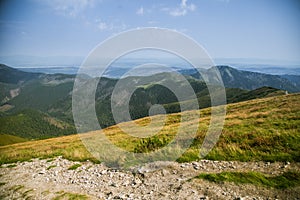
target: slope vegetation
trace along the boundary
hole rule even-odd
[[[37,73],[24,72],[10,67],[9,67],[3,64],[0,64],[0,82],[14,84],[20,84],[20,83],[35,79],[36,79],[43,74]]]
[[[41,112],[34,110],[27,109],[19,112],[14,115],[5,116],[0,118],[0,134],[6,134],[13,135],[18,137],[30,139],[39,139],[52,137],[70,134],[75,133],[75,129],[68,124],[49,116]]]
[[[253,100],[237,103],[227,105],[227,114],[224,128],[221,136],[215,147],[205,158],[215,160],[264,161],[292,161],[299,162],[300,154],[300,94],[292,94]],[[33,141],[0,147],[0,163],[5,163],[34,158],[39,157],[46,158],[61,155],[67,159],[76,160],[92,160],[97,162],[85,148],[78,135],[72,135],[38,141]],[[159,133],[152,137],[144,139],[136,138],[130,136],[123,132],[117,125],[98,131],[83,134],[82,137],[89,138],[97,137],[100,134],[104,134],[114,143],[120,147],[129,151],[136,152],[147,152],[152,151],[165,145],[176,133],[180,120],[180,112],[175,114],[169,114],[165,125]],[[196,138],[191,146],[177,161],[182,162],[186,162],[199,159],[199,149],[205,136],[209,124],[210,116],[210,108],[200,110],[201,114],[201,119],[196,121],[183,124],[188,132],[190,126],[195,126],[200,123]],[[146,117],[135,121],[137,124],[144,125],[150,122],[150,118]],[[187,111],[190,115],[200,112],[196,110],[194,111]],[[162,116],[153,116],[153,118],[159,118]],[[129,129],[131,124],[126,124]],[[132,128],[133,133],[135,128]]]
[[[27,141],[27,139],[16,136],[5,134],[0,134],[0,146],[12,144],[17,143],[23,142]]]

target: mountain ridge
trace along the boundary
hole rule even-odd
[[[24,110],[31,109],[38,113],[48,116],[57,121],[62,121],[68,125],[71,129],[58,129],[59,135],[66,135],[75,131],[72,110],[72,94],[73,84],[75,77],[74,75],[58,74],[34,74],[25,81],[20,83],[19,78],[23,73],[10,68],[6,66],[2,66],[2,68],[7,68],[11,79],[19,80],[15,84],[11,83],[5,83],[6,79],[0,79],[0,83],[2,103],[0,106],[0,120],[8,119],[8,117],[14,118],[19,120],[19,113],[24,114]],[[199,109],[203,108],[210,107],[210,96],[206,84],[202,81],[191,76],[185,75],[187,82],[184,83],[177,79],[178,74],[165,72],[159,74],[143,77],[137,76],[127,77],[121,80],[123,84],[124,90],[126,90],[126,85],[132,82],[136,82],[136,88],[129,101],[129,111],[132,119],[138,119],[149,115],[149,110],[152,105],[159,104],[163,105],[167,113],[175,113],[181,111],[179,101],[170,90],[160,85],[160,83],[172,81],[178,85],[190,84],[194,91],[198,99]],[[102,128],[108,127],[116,124],[111,112],[111,96],[115,86],[119,79],[114,79],[102,77],[98,84],[95,96],[96,106],[96,111],[99,123]],[[286,94],[285,91],[264,86],[250,91],[237,88],[226,88],[227,102],[231,103],[253,99]],[[15,134],[14,128],[9,128],[5,120],[0,127],[0,133],[10,134],[9,130]],[[32,120],[33,126],[38,127],[37,122],[43,122],[44,126],[50,126],[52,130],[57,129],[52,126],[41,117],[41,119]],[[86,82],[94,79],[90,77],[81,76],[82,80]],[[47,131],[45,135],[41,134],[42,137],[50,137],[57,136],[57,134],[50,135]],[[190,104],[189,99],[191,97],[186,97],[186,100],[180,103]],[[16,129],[21,130],[21,125],[15,124]],[[22,122],[26,124],[26,120],[32,117],[24,115],[28,117]],[[33,138],[40,138],[37,134]],[[37,129],[35,129],[34,133],[37,133]],[[26,132],[30,135],[30,130]]]
[[[240,70],[230,67],[226,65],[219,65],[215,66],[219,71],[223,81],[225,87],[234,88],[238,88],[242,89],[251,90],[266,86],[288,91],[291,92],[300,92],[300,88],[297,82],[300,78],[300,76],[294,75],[295,76],[281,75],[272,75],[263,73]],[[203,80],[200,74],[194,69],[190,70],[183,70],[181,73],[186,74],[198,79]],[[200,70],[201,73],[206,74],[210,69],[208,71],[204,70]]]

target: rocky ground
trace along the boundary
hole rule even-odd
[[[107,167],[102,164],[94,164],[88,161],[82,163],[70,161],[57,157],[58,158],[45,160],[34,159],[30,162],[24,162],[2,165],[0,169],[0,199],[67,199],[73,195],[78,194],[77,197],[83,199],[86,197],[89,199],[192,199],[280,199],[300,199],[300,187],[290,189],[282,190],[256,186],[248,184],[220,183],[215,183],[193,178],[200,173],[205,172],[242,171],[256,171],[268,174],[278,175],[288,170],[300,171],[300,163],[294,163],[238,162],[214,161],[203,160],[198,162],[189,163],[161,162],[153,163],[127,171],[116,170]],[[74,167],[77,163],[78,168]],[[73,166],[73,170],[69,168]]]

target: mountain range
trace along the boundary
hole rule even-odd
[[[240,70],[227,66],[220,65],[215,67],[217,67],[221,75],[225,87],[245,89],[246,90],[251,90],[256,89],[260,87],[266,86],[275,88],[292,92],[299,92],[300,90],[299,84],[300,76],[298,75],[273,75],[255,72],[246,71]],[[189,75],[193,77],[201,80],[201,75],[194,69],[189,69],[179,71],[184,74]],[[206,71],[202,69],[201,73],[206,73]]]
[[[38,139],[71,134],[76,132],[74,125],[72,111],[72,93],[75,75],[65,74],[50,74],[26,72],[4,65],[0,65],[0,134],[12,135],[18,137],[28,139]],[[184,83],[177,80],[179,87],[184,87],[185,83],[191,85],[198,99],[199,107],[204,108],[211,105],[208,89],[200,74],[193,70],[181,70],[177,72],[168,72],[160,73],[148,76],[132,76],[122,79],[122,83],[128,83],[135,82],[135,90],[130,99],[129,104],[129,110],[132,119],[138,119],[149,115],[148,113],[151,106],[155,104],[159,104],[163,105],[167,113],[171,113],[180,112],[180,105],[175,95],[167,88],[159,84],[171,80],[175,81],[178,73],[183,74],[188,82]],[[300,87],[299,82],[300,76],[294,75],[288,75],[282,76],[265,74],[254,72],[242,71],[226,66],[217,66],[226,88],[226,95],[227,103],[233,103],[252,99],[286,94],[286,92],[300,92]],[[116,124],[111,111],[111,98],[115,85],[120,81],[119,79],[103,77],[99,80],[95,96],[97,117],[100,125],[103,128]],[[86,82],[97,79],[82,75],[80,78]],[[189,104],[189,97],[186,97],[183,103]],[[201,71],[202,74],[209,73],[210,69]],[[145,80],[151,80],[152,82],[145,85]]]

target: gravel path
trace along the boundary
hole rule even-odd
[[[284,190],[279,190],[247,184],[221,183],[214,183],[198,179],[191,179],[201,173],[206,172],[241,171],[257,171],[267,174],[278,175],[286,171],[291,170],[300,171],[300,163],[290,163],[240,162],[212,161],[204,160],[197,162],[189,163],[161,162],[153,163],[127,171],[121,171],[109,168],[101,164],[94,164],[88,161],[81,163],[71,161],[58,157],[52,160],[44,160],[34,159],[30,162],[26,162],[2,165],[0,169],[0,199],[51,199],[62,196],[66,193],[70,193],[86,195],[90,199],[199,199],[295,199],[300,199],[300,187]],[[76,164],[81,164],[78,168],[71,170],[68,168]]]

